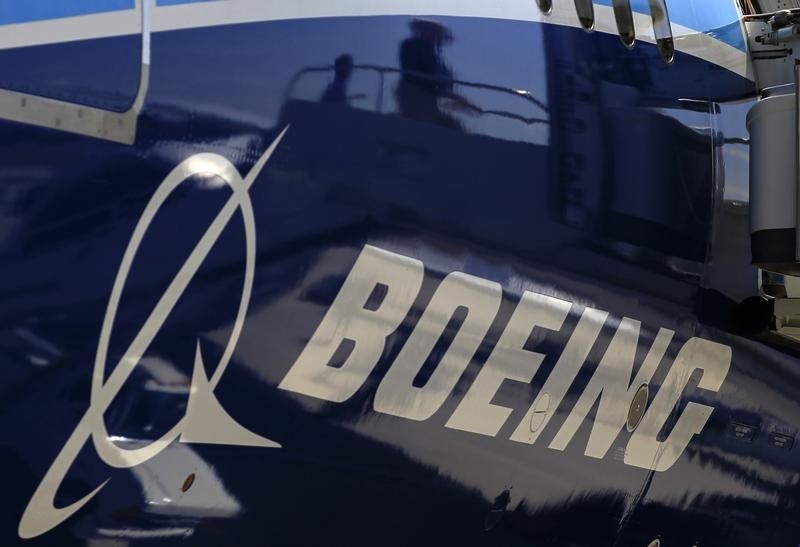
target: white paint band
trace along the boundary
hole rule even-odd
[[[297,0],[289,2],[282,0],[229,0],[222,2],[205,2],[155,7],[152,31],[157,32],[266,21],[336,17],[358,17],[396,15],[415,16],[452,16],[539,22],[579,28],[580,24],[572,2],[556,2],[550,15],[543,15],[533,1],[523,0],[385,0],[378,1],[352,0]],[[142,27],[136,10],[123,11],[9,25],[5,26],[0,34],[0,49],[4,49],[137,34]],[[703,33],[680,25],[672,24],[676,50],[701,58],[752,80],[752,72],[747,53]],[[595,5],[595,31],[609,34],[618,34],[612,7]],[[638,41],[655,43],[650,16],[639,13],[633,13]]]

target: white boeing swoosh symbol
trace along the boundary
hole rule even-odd
[[[86,504],[106,485],[107,480],[81,499],[66,507],[56,508],[53,499],[79,453],[91,437],[98,455],[107,465],[117,468],[131,468],[152,458],[179,437],[180,442],[267,447],[281,447],[277,443],[248,431],[226,413],[214,395],[214,391],[231,359],[243,326],[251,295],[255,269],[255,220],[248,191],[287,131],[288,126],[269,147],[244,179],[229,161],[217,154],[198,154],[185,160],[172,171],[160,185],[148,204],[130,240],[114,283],[102,327],[94,367],[90,406],[39,484],[21,518],[17,534],[22,538],[34,538],[56,527]],[[242,294],[230,339],[211,378],[207,378],[198,340],[190,393],[185,415],[161,438],[142,448],[132,449],[120,448],[111,441],[103,419],[104,414],[137,365],[225,228],[238,210],[244,221],[246,248],[246,268]],[[231,188],[233,193],[211,224],[162,296],[119,362],[104,383],[109,343],[118,307],[129,272],[140,245],[158,211],[167,199],[184,181],[198,174],[210,174],[222,178]]]

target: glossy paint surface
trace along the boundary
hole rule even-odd
[[[796,433],[800,371],[796,352],[738,335],[734,327],[735,304],[758,290],[748,254],[746,113],[755,93],[751,82],[702,59],[678,52],[672,65],[665,65],[656,46],[639,42],[628,51],[617,36],[544,23],[439,16],[422,31],[410,16],[275,21],[155,33],[152,38],[151,82],[134,147],[11,123],[0,123],[0,453],[6,485],[0,528],[1,545],[173,545],[378,545],[645,545],[659,536],[663,545],[797,545],[800,541]],[[119,302],[99,378],[93,376],[110,295],[133,233],[162,181],[185,159],[210,152],[228,160],[244,177],[286,127],[287,131],[248,192],[255,224],[250,236],[246,212],[233,213],[102,417],[112,443],[135,450],[163,437],[185,416],[198,346],[210,376],[232,338],[238,341],[214,395],[235,422],[282,448],[175,442],[137,466],[108,466],[89,441],[81,447],[55,497],[56,507],[68,506],[110,479],[95,497],[70,518],[39,537],[22,541],[16,531],[29,500],[109,376],[232,193],[219,176],[192,175],[160,204],[133,260]],[[689,378],[666,429],[693,403],[715,407],[708,422],[670,469],[660,472],[624,464],[631,433],[623,429],[603,458],[586,457],[597,404],[563,449],[550,448],[627,318],[642,322],[635,350],[637,371],[663,328],[674,332],[649,386],[652,401],[685,343],[696,336],[732,348],[731,368],[718,392],[699,388],[700,371]],[[321,325],[367,245],[424,265],[421,283],[363,383],[339,403],[280,387]],[[561,324],[533,330],[524,349],[544,356],[531,381],[503,380],[492,402],[512,411],[494,436],[454,427],[457,409],[503,337],[526,291],[568,303]],[[433,344],[412,385],[423,389],[443,362],[465,362],[465,370],[433,411],[400,418],[379,393],[396,364],[427,340]],[[607,311],[586,348],[587,357],[534,444],[511,439],[546,389],[561,354],[590,310]],[[455,271],[483,288],[485,300],[455,302],[440,333],[425,319]],[[124,101],[123,82],[136,82],[135,67],[119,64],[123,79],[100,70],[77,102]],[[23,65],[34,53],[56,58],[62,45],[3,51],[0,62]],[[234,335],[253,243],[252,288],[241,333]],[[69,44],[109,55],[128,38]],[[485,332],[459,338],[493,302]],[[329,365],[342,368],[356,346],[343,343]]]

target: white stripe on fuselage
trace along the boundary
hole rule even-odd
[[[227,0],[156,7],[153,11],[153,31],[158,32],[236,24],[279,20],[397,15],[414,16],[451,16],[515,20],[548,23],[572,27],[581,27],[572,2],[555,2],[551,15],[543,15],[532,0],[339,0]],[[0,49],[31,46],[135,34],[141,31],[137,10],[122,11],[3,26],[0,35]],[[742,76],[752,79],[752,73],[746,53],[699,31],[672,23],[677,50],[711,62]],[[618,34],[612,7],[595,5],[596,31],[609,34]],[[638,42],[655,43],[651,20],[647,14],[633,13]]]

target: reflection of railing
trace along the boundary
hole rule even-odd
[[[386,76],[392,74],[410,76],[435,82],[462,86],[470,88],[494,91],[513,96],[532,104],[546,113],[549,109],[547,105],[535,97],[528,90],[514,89],[488,84],[464,81],[434,76],[429,74],[389,67],[364,64],[366,65],[353,65],[353,70],[371,71],[378,74],[379,80],[375,111],[382,114],[383,110],[385,84]],[[517,120],[530,125],[540,123],[550,123],[547,118],[531,118],[515,113],[502,110],[486,109],[476,107],[470,109],[481,115],[492,115]],[[307,67],[297,72],[290,82],[286,94],[286,100],[291,99],[296,85],[301,78],[309,74],[332,72],[336,70],[334,66]]]

